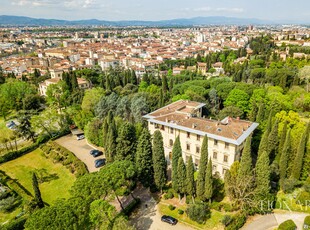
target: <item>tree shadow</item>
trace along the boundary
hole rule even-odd
[[[34,171],[37,175],[38,181],[40,184],[46,182],[48,182],[59,179],[59,175],[58,177],[57,173],[50,173],[45,169],[38,169]]]

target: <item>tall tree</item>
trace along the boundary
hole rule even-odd
[[[256,183],[255,193],[256,197],[257,200],[260,201],[268,199],[270,196],[270,175],[271,175],[269,163],[269,156],[268,154],[265,150],[263,153],[258,156],[258,160],[257,160],[255,169]]]
[[[175,142],[173,146],[172,155],[172,186],[175,191],[179,190],[178,189],[177,177],[178,175],[178,162],[180,157],[182,157],[182,151],[181,147],[180,140],[179,136],[178,136],[175,141]]]
[[[107,137],[106,146],[106,158],[108,162],[112,162],[115,156],[116,152],[116,148],[117,144],[116,142],[117,136],[117,132],[116,128],[115,121],[113,118],[112,121],[109,125],[108,133]]]
[[[289,129],[286,135],[286,139],[284,144],[280,159],[279,169],[280,173],[280,185],[282,189],[283,187],[284,182],[287,177],[287,171],[289,155],[291,152],[291,130]]]
[[[119,131],[117,139],[116,155],[116,159],[121,160],[125,160],[125,159],[133,161],[135,157],[136,145],[136,143],[135,126],[128,122],[124,122],[126,123],[123,123],[119,130]]]
[[[136,157],[136,164],[138,177],[141,182],[143,186],[148,187],[153,183],[154,175],[153,167],[152,152],[151,136],[148,130],[144,128],[139,138],[137,146]]]
[[[195,170],[193,162],[192,156],[190,156],[187,163],[186,170],[186,178],[187,194],[191,196],[194,204],[195,190],[195,185],[194,174]]]
[[[203,199],[204,194],[205,182],[205,178],[206,170],[208,162],[208,138],[209,137],[205,136],[204,137],[201,149],[201,155],[199,165],[198,175],[197,180],[197,196],[199,199]]]
[[[105,118],[102,125],[102,143],[104,148],[106,149],[107,147],[106,145],[108,137],[109,126],[108,125],[107,118]]]
[[[286,138],[287,132],[287,121],[285,121],[282,131],[279,142],[278,153],[276,157],[276,161],[279,162],[280,162],[280,160],[283,149]]]
[[[213,193],[213,185],[212,168],[212,162],[211,157],[208,162],[207,169],[206,167],[205,181],[205,185],[204,198],[210,202],[211,204],[211,200]]]
[[[265,113],[265,106],[263,102],[260,102],[258,109],[257,115],[255,120],[260,123],[264,121]]]
[[[39,208],[43,208],[44,207],[44,203],[42,199],[37,178],[36,173],[33,173],[32,176],[32,184],[34,192],[34,200],[36,203],[36,204]]]
[[[241,181],[243,180],[250,175],[251,175],[252,171],[252,165],[251,148],[251,144],[252,136],[249,136],[246,141],[245,144],[242,154],[240,162],[240,165],[238,173],[238,180]]]
[[[310,123],[308,123],[306,127],[305,131],[302,136],[297,150],[297,154],[294,160],[294,162],[291,176],[296,179],[299,180],[301,173],[303,162],[305,151],[307,146],[306,146],[310,130]]]
[[[259,155],[264,151],[268,151],[268,141],[269,135],[271,131],[272,123],[272,111],[271,111],[269,116],[266,128],[262,136],[259,147],[258,151],[258,155]]]
[[[152,150],[153,154],[153,161],[154,175],[154,179],[156,187],[162,192],[162,190],[167,180],[167,164],[165,158],[163,142],[163,138],[161,132],[158,130],[156,130],[153,135],[153,146]]]
[[[181,197],[181,195],[185,194],[187,190],[186,181],[186,167],[185,165],[182,157],[180,157],[178,161],[177,176],[175,179],[176,179],[177,187],[176,191],[179,193],[179,200]]]
[[[274,123],[270,133],[269,132],[268,141],[267,152],[269,155],[271,162],[274,160],[277,153],[277,149],[279,144],[278,133],[278,127],[279,121],[280,120],[276,119],[275,123]]]

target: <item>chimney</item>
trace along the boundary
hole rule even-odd
[[[241,120],[240,119],[240,117],[237,117],[237,121]]]
[[[197,124],[193,123],[192,126],[193,130],[194,129],[197,127]]]

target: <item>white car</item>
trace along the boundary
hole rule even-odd
[[[83,135],[78,135],[77,138],[77,140],[81,140],[85,138],[85,136]]]

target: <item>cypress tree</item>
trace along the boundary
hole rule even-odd
[[[279,143],[278,152],[278,154],[276,156],[276,162],[280,162],[280,160],[283,149],[286,138],[287,132],[287,122],[285,121],[282,131]]]
[[[107,147],[106,146],[108,134],[109,128],[107,121],[107,118],[105,118],[103,122],[102,129],[102,140],[103,146],[106,150]]]
[[[249,116],[250,120],[254,122],[256,119],[258,111],[258,107],[256,101],[254,100],[252,104],[252,108]]]
[[[119,133],[117,139],[117,143],[116,152],[117,150],[116,159],[119,160],[129,160],[133,161],[135,156],[136,146],[136,133],[134,125],[128,122],[124,122],[120,128]]]
[[[192,196],[193,201],[194,203],[195,191],[195,187],[194,174],[195,170],[192,158],[192,156],[190,156],[187,163],[186,170],[186,180],[187,190],[187,194]]]
[[[279,122],[277,118],[274,124],[270,133],[269,132],[268,140],[267,153],[268,153],[270,158],[270,162],[272,162],[273,161],[275,157],[277,152],[277,148],[279,144],[278,133],[278,126]]]
[[[212,169],[212,162],[211,157],[208,162],[208,164],[206,170],[205,179],[205,183],[204,198],[210,202],[211,204],[211,200],[213,193],[213,186]]]
[[[264,151],[268,151],[268,141],[269,135],[271,131],[272,121],[272,111],[271,111],[269,116],[266,128],[264,134],[262,136],[259,147],[258,151],[258,155],[259,155]]]
[[[162,190],[166,182],[167,178],[167,166],[165,158],[163,143],[163,138],[161,132],[158,130],[156,130],[153,135],[153,146],[152,150],[153,156],[154,179],[155,184],[158,189],[162,192]]]
[[[259,157],[258,155],[258,160],[257,160],[255,169],[256,183],[256,187],[255,192],[258,200],[260,200],[268,198],[270,193],[270,173],[271,175],[269,164],[269,156],[267,152],[265,150]]]
[[[181,195],[185,194],[187,190],[186,181],[186,175],[187,175],[186,171],[186,167],[185,165],[182,157],[180,157],[178,161],[177,176],[177,190],[176,190],[179,194],[179,198],[181,198]]]
[[[166,94],[168,90],[168,85],[167,78],[164,74],[162,77],[162,90],[164,94]]]
[[[177,171],[178,167],[178,162],[180,157],[182,157],[182,151],[179,136],[178,136],[175,141],[174,146],[173,144],[172,157],[172,187],[176,192],[178,187],[177,183],[177,179],[178,173]]]
[[[154,174],[153,170],[152,149],[151,140],[151,136],[148,130],[144,128],[139,138],[137,147],[136,156],[136,165],[138,177],[144,187],[149,187],[153,182]]]
[[[282,190],[284,182],[284,181],[287,177],[287,171],[289,155],[291,151],[291,141],[290,134],[291,130],[289,129],[287,133],[285,143],[284,142],[283,150],[281,154],[279,167],[280,179],[280,184]]]
[[[173,87],[173,78],[171,78],[170,81],[169,90],[171,94]]]
[[[306,148],[306,153],[304,155],[302,171],[301,180],[307,180],[308,177],[309,179],[310,165],[310,141],[308,136],[306,144],[307,147]],[[309,133],[308,134],[309,136]]]
[[[264,121],[265,107],[263,102],[260,102],[258,109],[257,115],[256,118],[256,122],[259,122],[260,123]]]
[[[33,173],[32,176],[32,184],[34,192],[34,199],[36,203],[36,204],[39,208],[43,208],[44,207],[44,203],[42,199],[41,194],[39,187],[37,178],[36,173]]]
[[[296,179],[299,180],[301,173],[303,162],[305,152],[306,148],[307,141],[309,132],[310,132],[310,123],[308,123],[300,141],[297,151],[296,157],[295,157],[291,176]]]
[[[242,154],[240,162],[240,166],[238,172],[238,180],[241,181],[245,179],[248,175],[251,175],[252,171],[252,165],[251,148],[251,144],[252,136],[249,136],[246,141],[245,144]]]
[[[197,191],[196,191],[198,199],[203,199],[205,186],[205,175],[208,162],[208,138],[209,137],[205,136],[204,137],[201,149],[201,154],[200,158],[198,174],[197,181]]]
[[[112,162],[114,160],[114,156],[116,153],[116,148],[117,142],[116,144],[117,133],[116,129],[115,120],[113,119],[109,126],[107,138],[106,147],[106,158],[108,162]]]

